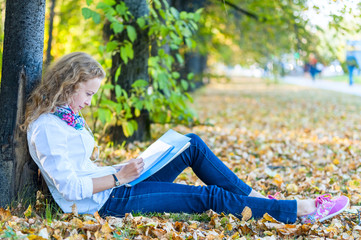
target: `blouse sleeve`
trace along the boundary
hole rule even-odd
[[[48,176],[52,180],[55,187],[65,199],[69,201],[85,199],[91,197],[93,192],[93,185],[91,177],[78,177],[69,159],[69,150],[67,147],[67,131],[60,128],[56,123],[49,122],[35,126],[34,125],[33,133],[30,140],[34,148],[38,163],[37,163]]]

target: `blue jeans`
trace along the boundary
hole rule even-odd
[[[253,189],[235,175],[221,160],[217,158],[214,154],[198,136],[194,134],[187,134],[191,139],[191,143],[190,147],[162,169],[144,181],[132,187],[124,187],[114,188],[109,198],[99,212],[103,216],[111,215],[112,216],[123,217],[125,213],[134,212],[146,213],[157,212],[168,212],[201,213],[210,209],[220,213],[231,213],[238,217],[242,217],[241,213],[247,205],[252,211],[253,218],[261,218],[266,212],[278,220],[287,223],[292,223],[296,221],[297,204],[296,200],[274,200],[251,197],[247,197]],[[195,186],[173,183],[177,176],[187,167],[191,167],[194,172],[207,186]]]

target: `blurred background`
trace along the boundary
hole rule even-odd
[[[317,81],[323,80],[345,82],[351,85],[361,83],[360,67],[361,59],[360,10],[361,4],[359,0],[326,0],[322,1],[310,0],[280,0],[274,1],[252,0],[200,0],[196,1],[184,0],[146,0],[130,1],[108,0],[47,0],[46,4],[43,70],[54,60],[65,54],[75,51],[84,51],[94,56],[107,70],[108,76],[100,92],[94,99],[94,106],[89,113],[96,117],[90,122],[97,133],[96,137],[101,138],[115,132],[111,126],[122,128],[124,136],[109,136],[112,140],[131,137],[136,131],[149,132],[147,127],[140,129],[142,125],[149,126],[148,121],[162,123],[196,123],[195,113],[185,103],[192,100],[188,93],[211,81],[225,81],[233,77],[258,77],[270,82],[277,82],[286,76],[299,77],[300,81],[310,80]],[[5,0],[0,0],[0,10],[2,22],[0,29],[0,62],[2,59],[2,48],[4,36]]]

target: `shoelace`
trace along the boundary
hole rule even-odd
[[[331,195],[329,194],[323,194],[325,195],[318,196],[315,201],[315,204],[317,208],[318,206],[324,204],[322,203],[331,201]]]
[[[278,199],[275,197],[281,193],[279,192],[277,192],[273,195],[268,195],[267,197],[270,199]]]

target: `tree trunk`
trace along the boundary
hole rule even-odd
[[[148,34],[146,30],[141,30],[135,21],[130,24],[137,30],[137,39],[133,42],[134,58],[128,62],[125,66],[119,54],[115,54],[112,58],[112,64],[111,75],[112,83],[115,84],[120,85],[128,94],[132,88],[132,84],[137,80],[142,79],[149,82],[148,68],[149,46]],[[149,114],[147,111],[143,110],[140,116],[134,119],[138,124],[138,128],[132,137],[126,138],[123,133],[122,127],[118,125],[113,127],[111,130],[111,139],[116,143],[121,143],[125,140],[128,141],[145,141],[150,139],[150,123]],[[124,0],[127,6],[134,17],[136,19],[149,13],[148,5],[146,0]],[[119,65],[123,65],[122,67],[120,76],[116,80],[114,75]],[[128,38],[125,30],[123,33],[115,37],[121,41]]]
[[[53,25],[55,13],[55,10],[56,0],[51,0],[50,13],[49,22],[48,39],[46,55],[45,67],[48,67],[50,64],[52,60],[51,50],[52,46],[52,42],[53,34],[52,36],[53,30]]]
[[[33,88],[41,79],[43,50],[44,32],[45,0],[10,0],[6,2],[6,9],[2,77],[0,95],[0,164],[0,206],[5,206],[10,204],[12,200],[24,194],[28,198],[35,193],[35,189],[38,175],[37,167],[30,157],[27,146],[26,137],[26,133],[20,131],[19,126],[23,121],[24,116],[26,99]]]
[[[177,66],[181,68],[179,71],[181,75],[181,79],[187,79],[188,73],[194,73],[194,77],[193,81],[195,84],[195,89],[203,85],[203,74],[206,68],[207,58],[206,54],[201,54],[198,49],[193,49],[189,52],[185,53],[184,58],[184,66]],[[195,1],[191,0],[172,0],[172,6],[176,8],[178,11],[193,12],[203,7],[207,4],[207,0],[199,0]],[[194,33],[196,40],[198,37],[197,44],[203,44],[198,33]],[[189,90],[194,90],[193,88]]]

